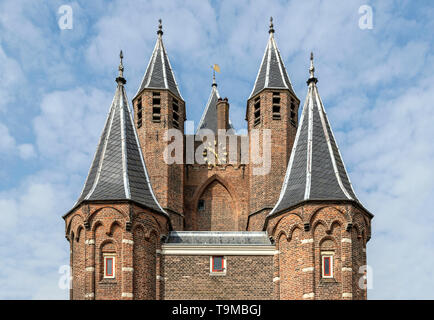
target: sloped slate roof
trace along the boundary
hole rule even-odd
[[[264,89],[268,88],[273,89],[287,89],[294,93],[294,91],[276,43],[274,36],[274,29],[270,32],[270,36],[262,60],[261,65],[258,72],[256,80],[251,93],[249,99],[251,98]]]
[[[158,36],[157,41],[155,46],[150,60],[140,86],[136,94],[136,97],[144,88],[157,89],[167,89],[171,92],[176,96],[183,99],[180,93],[168,56],[163,43],[162,36],[162,31]]]
[[[80,196],[74,207],[86,200],[132,200],[149,208],[158,211],[167,215],[158,202],[152,190],[149,179],[146,167],[142,154],[136,130],[134,126],[125,91],[123,84],[119,79],[123,80],[123,78],[118,78],[118,84],[112,104],[89,172],[84,187]]]
[[[191,245],[261,245],[268,246],[272,245],[268,236],[267,232],[263,231],[258,232],[246,231],[171,231],[166,242],[168,244]]]
[[[212,88],[207,104],[205,108],[198,126],[197,131],[201,129],[208,129],[212,130],[217,135],[217,107],[216,109],[217,102],[220,97],[217,87],[217,84],[213,83]],[[229,129],[234,129],[231,123],[229,119]]]
[[[313,65],[311,66],[312,75],[308,82],[309,84],[308,91],[291,155],[279,200],[269,215],[279,212],[306,200],[351,200],[358,201],[351,184],[335,139],[316,85],[317,79],[313,77]]]

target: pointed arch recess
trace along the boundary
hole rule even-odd
[[[195,229],[197,229],[197,224],[198,212],[197,208],[198,206],[198,202],[200,198],[208,189],[215,181],[222,186],[228,193],[232,201],[231,206],[232,204],[234,210],[233,214],[235,222],[235,227],[238,228],[239,223],[240,211],[239,198],[237,194],[236,189],[227,180],[220,176],[216,174],[208,178],[195,192],[192,199],[193,210],[194,219],[196,222]]]

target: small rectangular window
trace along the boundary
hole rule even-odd
[[[212,256],[211,259],[211,273],[224,274],[226,271],[226,259],[222,256]]]
[[[333,278],[333,255],[332,255],[326,254],[328,255],[322,255],[322,278]]]
[[[198,202],[198,211],[203,211],[205,208],[205,201],[202,199],[201,198]]]
[[[115,256],[113,255],[104,255],[104,278],[115,278]]]

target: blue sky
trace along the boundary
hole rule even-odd
[[[211,64],[218,63],[222,71],[217,76],[220,94],[228,97],[231,105],[231,120],[237,129],[243,129],[246,100],[252,88],[267,41],[269,17],[273,15],[276,40],[297,95],[304,103],[310,51],[314,51],[318,86],[356,193],[364,205],[374,214],[372,238],[368,245],[368,263],[373,269],[373,288],[367,293],[370,299],[434,299],[434,213],[432,207],[434,184],[433,158],[434,154],[434,56],[433,51],[434,9],[430,1],[235,1],[72,1],[35,1],[1,0],[0,8],[0,299],[65,299],[69,292],[59,288],[59,267],[68,264],[69,246],[64,237],[64,224],[61,216],[72,207],[82,188],[114,92],[119,50],[123,49],[128,98],[132,98],[137,90],[155,44],[158,19],[163,18],[164,42],[182,94],[186,101],[188,119],[198,122],[211,89]],[[65,4],[73,7],[73,29],[60,30],[58,8]],[[366,4],[373,8],[373,29],[359,29],[359,7]]]

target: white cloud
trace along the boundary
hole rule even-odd
[[[68,190],[68,186],[66,182],[59,184],[51,183],[43,174],[37,177],[29,178],[16,189],[0,193],[0,213],[2,221],[0,228],[0,250],[2,258],[0,264],[0,299],[23,298],[41,298],[40,292],[46,292],[46,287],[52,288],[45,298],[67,298],[68,290],[61,290],[57,285],[60,275],[57,270],[61,265],[68,264],[68,245],[64,238],[61,214],[66,212],[66,208],[71,201],[71,195]]]
[[[15,138],[11,136],[8,127],[0,122],[0,155],[4,156],[8,156],[8,157],[17,155],[21,158],[25,160],[32,158],[36,156],[34,148],[32,144],[17,144]]]
[[[16,60],[7,56],[2,47],[0,38],[0,98],[0,111],[4,111],[7,105],[14,100],[15,96],[19,90],[19,86],[25,84],[25,82],[22,70],[20,66]]]
[[[90,165],[90,160],[94,152],[113,98],[115,89],[115,83],[112,92],[108,92],[90,88],[88,89],[79,88],[63,91],[57,91],[47,94],[42,98],[41,107],[41,113],[35,118],[34,123],[36,138],[36,142],[39,152],[45,159],[54,161],[57,167],[70,172],[87,172]]]

